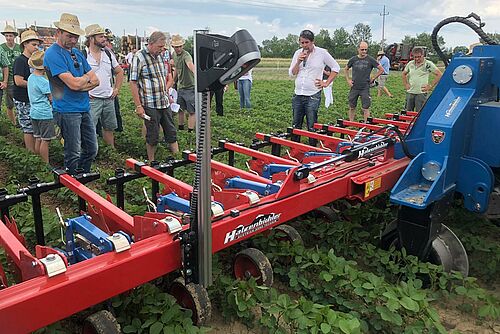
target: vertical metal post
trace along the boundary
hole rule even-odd
[[[87,206],[86,202],[82,197],[78,196],[79,208],[80,211],[82,212],[86,212],[87,210]]]
[[[230,166],[234,166],[235,162],[235,152],[231,150],[227,153],[229,154],[228,159],[228,163]]]
[[[116,186],[116,197],[117,205],[120,209],[124,210],[124,204],[125,200],[124,195],[124,183],[117,183]]]
[[[199,274],[199,284],[207,287],[212,284],[212,239],[211,216],[211,142],[210,119],[210,105],[209,92],[199,92],[198,89],[198,70],[195,74],[195,100],[196,114],[197,162],[200,178],[198,181],[197,220],[198,274]],[[194,31],[194,53],[195,67],[197,70],[197,34],[205,34],[209,32],[205,30],[203,31]]]
[[[38,246],[39,245],[45,246],[44,236],[44,232],[42,212],[40,194],[36,193],[35,192],[32,196],[32,204],[34,220],[36,238]]]
[[[275,156],[281,156],[281,146],[280,144],[272,143],[272,149],[271,154]]]

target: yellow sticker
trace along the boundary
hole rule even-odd
[[[377,178],[365,183],[365,198],[368,197],[369,197],[370,193],[375,190],[380,188],[381,186],[381,177],[379,177]]]

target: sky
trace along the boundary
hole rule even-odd
[[[356,23],[370,24],[374,41],[382,40],[382,28],[384,3],[378,1],[362,0],[184,0],[177,1],[167,0],[96,0],[76,1],[60,0],[56,1],[42,0],[0,0],[0,27],[7,22],[21,28],[27,25],[49,26],[59,19],[61,13],[68,12],[78,16],[82,27],[96,23],[111,29],[117,35],[130,34],[144,36],[156,30],[178,33],[185,37],[193,34],[193,30],[209,28],[212,33],[230,36],[239,29],[247,29],[258,43],[276,36],[284,39],[289,33],[298,35],[301,30],[309,29],[316,33],[323,29],[328,29],[331,33],[342,26],[350,33]],[[477,13],[486,24],[483,29],[487,32],[500,33],[500,0],[409,0],[404,1],[393,1],[385,6],[385,36],[386,44],[400,42],[405,35],[413,36],[422,32],[431,33],[435,25],[443,19],[453,16],[466,16],[472,12]],[[462,24],[454,23],[441,28],[440,34],[445,40],[448,47],[463,45],[467,46],[478,41],[477,35],[469,28]],[[0,34],[0,43],[4,40]]]

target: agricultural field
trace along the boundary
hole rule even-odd
[[[500,227],[482,217],[462,210],[458,199],[445,223],[457,234],[467,250],[470,262],[470,277],[465,278],[460,273],[445,273],[438,266],[420,262],[415,258],[395,249],[381,250],[378,245],[384,226],[394,219],[395,208],[388,203],[388,196],[381,196],[375,200],[363,204],[340,201],[330,205],[330,215],[310,214],[289,223],[300,233],[303,242],[285,243],[274,235],[260,236],[214,255],[214,285],[208,289],[213,311],[213,320],[203,327],[193,326],[190,311],[181,309],[165,291],[168,278],[161,278],[94,308],[109,307],[116,315],[124,333],[349,333],[500,333],[500,286],[499,282],[500,242]],[[240,110],[238,93],[230,86],[224,97],[224,116],[218,116],[213,111],[211,119],[212,143],[215,147],[220,138],[250,144],[256,132],[273,133],[286,130],[292,119],[291,100],[294,84],[287,74],[289,59],[265,60],[253,71],[252,110]],[[145,144],[141,134],[142,121],[135,116],[129,86],[125,83],[119,95],[125,131],[116,135],[116,149],[107,148],[102,141],[94,167],[102,177],[88,186],[103,196],[110,194],[114,199],[114,188],[107,186],[105,180],[114,175],[115,168],[123,168],[128,157],[143,161],[146,157]],[[51,168],[22,148],[22,132],[9,123],[4,112],[0,118],[0,184],[13,194],[19,185],[26,185],[28,178],[36,175],[40,180],[52,181]],[[246,247],[260,248],[273,263],[274,281],[272,287],[258,286],[255,280],[236,281],[230,275],[233,255]],[[46,238],[53,245],[60,244],[60,233],[55,208],[59,207],[66,218],[77,216],[78,200],[70,191],[63,189],[43,195],[42,199]],[[382,117],[387,112],[399,113],[404,107],[404,93],[399,72],[392,72],[386,85],[395,97],[376,97],[376,90],[372,91],[372,115]],[[330,123],[347,116],[348,87],[342,72],[333,84],[334,104],[327,109],[322,105],[319,112],[319,123]],[[141,187],[151,187],[145,179],[139,179],[126,186],[126,211],[132,214],[142,214],[146,207]],[[35,240],[30,202],[12,207],[11,212],[29,243],[33,245]],[[77,315],[41,330],[36,333],[74,333],[83,316]],[[55,139],[50,147],[52,165],[59,166],[63,163],[62,143]],[[178,135],[180,150],[194,149],[194,135],[180,130]],[[190,166],[176,172],[175,176],[191,184],[194,173]],[[159,145],[157,160],[164,161],[171,157],[165,146]],[[245,168],[244,161],[237,161],[237,167]],[[5,266],[5,255],[0,252],[0,259]]]

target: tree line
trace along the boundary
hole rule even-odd
[[[369,45],[368,53],[374,57],[381,48],[380,42],[374,41],[370,26],[362,23],[356,24],[351,32],[342,27],[335,30],[331,33],[326,29],[322,29],[315,35],[315,45],[327,49],[334,58],[341,59],[348,59],[357,53],[357,47],[361,41],[366,41]],[[259,45],[262,57],[277,58],[290,58],[297,49],[299,36],[293,34],[289,34],[284,38],[275,37],[265,40]],[[401,42],[410,45],[427,47],[429,58],[434,61],[438,60],[432,45],[430,33],[424,32],[412,36],[406,35]],[[469,48],[466,46],[458,46],[451,48],[444,48],[445,42],[444,37],[438,36],[438,44],[444,52],[446,54],[450,55],[460,51],[466,53]],[[500,43],[500,34],[495,33],[488,35]],[[399,42],[397,41],[386,41],[385,46]]]

